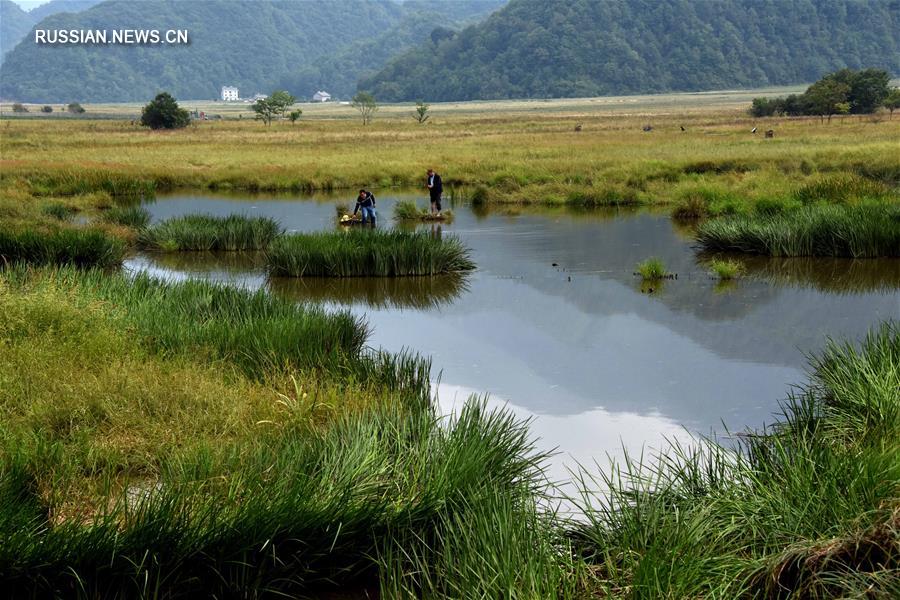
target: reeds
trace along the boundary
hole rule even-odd
[[[793,211],[768,217],[733,216],[716,219],[700,224],[697,233],[697,240],[706,251],[734,251],[782,257],[799,256],[818,256],[868,258],[900,256],[900,205],[863,203],[855,205],[838,205],[816,204]]]
[[[101,219],[106,222],[121,225],[135,229],[142,229],[149,225],[151,218],[149,211],[144,207],[137,205],[129,205],[127,206],[113,206],[102,213]]]
[[[457,238],[448,236],[437,238],[423,232],[366,230],[360,231],[285,235],[279,238],[271,245],[266,254],[267,270],[272,277],[362,277],[371,276],[386,277],[436,275],[470,270],[475,268],[468,251]]]
[[[265,217],[251,217],[240,215],[231,215],[224,217],[218,217],[206,215],[188,215],[172,218],[145,229],[138,235],[138,243],[143,248],[162,251],[225,251],[264,250],[280,232],[280,227],[275,220]]]
[[[900,327],[890,322],[870,334],[860,349],[834,343],[813,361],[812,383],[788,398],[781,421],[767,430],[737,434],[729,444],[700,439],[691,447],[673,445],[650,459],[631,458],[610,475],[582,476],[582,497],[575,498],[588,520],[572,527],[574,536],[581,538],[606,592],[667,597],[771,597],[783,594],[799,597],[889,597],[897,590],[896,571],[900,566],[900,508],[896,492],[900,474],[900,427],[897,391],[900,387]],[[607,496],[595,496],[590,489],[611,490]]]
[[[2,228],[0,232],[0,263],[11,263],[22,262],[34,265],[73,265],[79,267],[108,267],[120,264],[125,254],[125,242],[100,229],[70,228],[30,229],[17,230]]]

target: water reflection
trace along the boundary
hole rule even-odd
[[[363,305],[374,309],[403,308],[422,310],[432,310],[451,303],[468,290],[467,278],[463,275],[444,275],[431,277],[365,278],[271,278],[268,283],[268,287],[273,293],[302,302],[323,302],[347,305]]]
[[[877,321],[900,317],[900,260],[863,261],[740,257],[749,275],[729,284],[714,279],[689,239],[691,232],[662,214],[643,210],[618,209],[574,212],[561,208],[478,209],[457,206],[453,223],[415,225],[437,235],[457,234],[470,249],[479,269],[462,281],[449,278],[267,280],[255,258],[190,255],[140,256],[128,264],[174,278],[200,275],[253,287],[268,286],[275,293],[299,299],[342,304],[364,316],[374,332],[369,344],[396,351],[407,347],[432,357],[444,385],[442,395],[474,391],[509,400],[522,415],[539,415],[532,428],[550,444],[580,460],[649,444],[660,449],[662,437],[681,435],[683,428],[704,434],[722,428],[741,429],[769,422],[792,385],[805,381],[806,354],[820,349],[828,336],[859,340]],[[335,227],[334,197],[305,201],[259,197],[245,199],[180,195],[147,205],[154,219],[189,213],[269,215],[290,231],[316,231]],[[657,255],[678,278],[650,288],[633,275],[637,262]],[[394,202],[413,197],[378,194],[379,227],[391,227]]]

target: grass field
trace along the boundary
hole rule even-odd
[[[333,106],[310,108],[310,118],[296,124],[277,122],[269,127],[248,119],[199,122],[181,131],[149,132],[125,120],[11,119],[2,122],[3,159],[0,163],[0,212],[5,220],[47,221],[56,217],[39,211],[48,204],[59,205],[52,211],[87,210],[179,187],[226,190],[310,192],[316,190],[420,186],[429,166],[443,175],[448,195],[478,203],[536,203],[584,207],[645,204],[668,206],[680,218],[784,213],[815,201],[832,202],[837,181],[868,182],[857,189],[864,199],[875,195],[881,204],[900,204],[900,162],[896,139],[900,139],[900,119],[890,120],[884,115],[838,118],[829,123],[816,118],[753,119],[746,115],[745,95],[698,94],[680,96],[434,105],[435,119],[421,126],[403,112],[407,107],[389,106],[367,127],[343,114],[351,107]],[[773,140],[751,131],[775,130]]]
[[[852,255],[880,255],[892,245],[900,170],[900,122],[880,118],[751,120],[743,111],[753,92],[623,98],[434,105],[434,118],[420,127],[408,106],[388,106],[365,128],[344,105],[309,106],[301,123],[263,126],[246,118],[208,121],[174,132],[145,132],[129,122],[135,106],[87,107],[109,119],[0,118],[0,578],[10,596],[97,598],[319,596],[323,589],[353,598],[569,598],[898,597],[900,564],[900,325],[887,323],[858,348],[834,342],[810,364],[812,383],[789,398],[779,425],[723,443],[701,440],[693,450],[670,448],[655,462],[627,461],[610,474],[585,471],[575,503],[585,516],[575,523],[550,510],[553,489],[543,474],[547,456],[536,451],[527,425],[472,398],[455,420],[434,415],[428,359],[369,350],[367,324],[349,313],[293,302],[287,282],[273,282],[273,296],[198,282],[173,284],[85,267],[114,265],[151,230],[138,200],[171,188],[299,191],[420,184],[429,165],[441,172],[451,194],[479,205],[528,202],[553,207],[659,203],[680,218],[713,218],[699,229],[733,251],[732,237],[752,240],[751,252],[803,254],[827,238],[852,244]],[[361,264],[384,275],[439,271],[419,238],[392,233],[404,260],[390,261],[363,248],[372,231],[277,237],[267,248],[270,271],[285,274],[357,275]],[[458,293],[465,280],[423,278],[412,287],[388,283],[370,299],[350,282],[319,289],[319,298],[417,306],[436,305]],[[195,223],[159,237],[159,248],[263,247],[277,231],[272,222],[217,242],[221,223]],[[896,268],[857,260],[869,276],[862,288],[892,288]],[[755,273],[753,257],[720,263],[708,262],[721,277]],[[472,268],[465,251],[451,238],[440,243],[452,271]],[[833,279],[796,258],[786,280]],[[815,221],[815,234],[796,235],[803,214]],[[645,276],[666,276],[664,265],[647,260]],[[749,132],[753,126],[777,132],[772,140]],[[189,238],[206,230],[203,244]]]

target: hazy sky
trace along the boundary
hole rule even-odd
[[[34,8],[46,3],[50,0],[11,0],[25,10],[28,11]]]

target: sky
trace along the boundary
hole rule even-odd
[[[36,7],[46,3],[50,0],[11,0],[25,10],[29,11]]]

